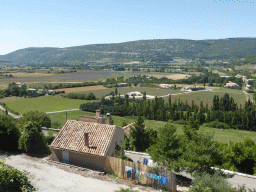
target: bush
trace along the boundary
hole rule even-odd
[[[213,121],[209,123],[204,123],[203,126],[208,127],[216,128],[223,129],[230,129],[230,126],[228,124],[221,122],[217,121]]]
[[[233,191],[231,184],[224,178],[220,172],[216,172],[212,175],[207,173],[196,173],[193,175],[194,179],[192,181],[192,188],[190,188],[189,192],[229,192]]]
[[[47,144],[45,137],[39,124],[38,123],[29,121],[29,122],[26,123],[23,128],[24,131],[22,135],[19,140],[19,149],[32,154],[46,154],[48,151],[46,144]]]
[[[22,126],[27,122],[29,121],[36,122],[38,123],[40,127],[49,127],[47,128],[51,127],[51,121],[50,119],[45,113],[36,111],[32,111],[28,112],[22,115],[24,116],[19,119],[19,122],[21,125]]]
[[[17,170],[14,169],[9,166],[6,165],[2,162],[0,162],[0,191],[11,192],[15,191],[16,192],[21,192],[25,191],[29,192],[36,191],[37,189],[33,187],[33,186],[28,179],[28,173]]]
[[[54,136],[49,135],[45,137],[47,144],[50,145],[53,141],[55,138],[55,136]]]
[[[19,130],[16,125],[17,123],[14,118],[10,117],[11,116],[0,115],[0,149],[5,150],[17,150],[18,148],[18,141],[20,137],[21,134]]]

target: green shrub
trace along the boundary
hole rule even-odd
[[[45,137],[39,124],[38,123],[29,121],[25,124],[23,129],[23,133],[19,140],[19,149],[20,149],[31,154],[37,154],[41,155],[42,154],[46,154],[48,151],[46,144],[47,144]]]
[[[217,172],[216,171],[213,175],[206,173],[197,173],[193,175],[194,179],[192,181],[192,188],[190,188],[189,192],[229,192],[233,191],[231,184],[223,177],[221,173]]]
[[[132,187],[128,188],[125,188],[127,189],[122,188],[119,190],[114,191],[116,192],[140,192],[137,190],[132,190]]]
[[[20,137],[21,134],[19,130],[16,125],[17,123],[14,118],[4,115],[0,115],[0,149],[3,150],[17,150],[18,148],[18,141]]]
[[[55,136],[51,136],[49,135],[45,137],[47,144],[50,145],[53,141],[55,138]]]
[[[230,129],[230,126],[228,124],[221,122],[217,121],[213,121],[209,123],[204,123],[203,126],[208,127],[216,128],[223,129]]]
[[[36,191],[37,189],[33,187],[33,186],[28,179],[28,173],[17,170],[14,169],[7,165],[6,165],[2,162],[0,162],[0,191],[9,192],[14,192],[12,191],[19,192],[25,192],[23,191],[29,192]]]

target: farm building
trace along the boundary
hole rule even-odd
[[[110,95],[108,96],[107,97],[106,95],[105,100],[109,100],[114,96]],[[120,97],[121,98],[125,98],[125,96],[124,95],[120,95]],[[119,96],[119,95],[117,96],[118,98]]]
[[[128,84],[126,83],[119,83],[118,82],[117,87],[127,87]]]
[[[38,89],[38,93],[40,94],[44,94],[48,93],[48,91],[43,89]]]
[[[48,94],[51,94],[56,92],[53,90],[48,90]]]
[[[25,86],[26,88],[26,84],[22,82],[18,82],[15,84],[19,87]]]
[[[68,120],[61,130],[52,143],[50,147],[52,154],[52,158],[53,160],[72,164],[100,171],[105,171],[106,156],[114,156],[116,147],[121,145],[124,140],[124,130],[115,125],[96,123],[98,122],[92,122],[93,117],[89,118],[83,118],[82,121]],[[95,119],[100,119],[100,113],[98,113]]]
[[[134,91],[136,92],[129,92],[126,94],[130,97],[136,96],[134,97],[138,96],[142,96],[144,95],[140,92],[138,91]]]
[[[227,83],[226,84],[224,87],[238,87],[240,86],[236,83],[234,83],[230,81]]]
[[[246,89],[252,89],[252,86],[250,85],[246,85]]]
[[[32,93],[32,94],[36,93],[37,90],[35,89],[29,88],[31,89],[27,89],[25,90]]]
[[[167,88],[168,89],[172,87],[172,85],[168,84],[160,84],[159,86],[162,88]]]

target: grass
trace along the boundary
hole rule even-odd
[[[75,109],[79,108],[82,103],[91,102],[95,102],[95,100],[90,101],[73,99],[64,98],[56,96],[41,96],[43,97],[30,98],[9,102],[8,102],[7,106],[11,109],[20,113],[21,114],[25,113],[29,111],[33,111],[48,112],[59,111],[64,110]]]
[[[220,89],[215,90],[214,88],[214,91],[211,92],[207,91],[202,91],[187,93],[186,94],[172,95],[172,101],[175,101],[176,98],[178,102],[178,98],[185,102],[187,100],[189,105],[191,105],[193,99],[195,103],[195,104],[199,105],[202,100],[204,104],[204,105],[208,104],[209,108],[212,104],[212,103],[214,95],[218,95],[219,97],[223,97],[225,93],[229,93],[230,96],[233,97],[234,101],[240,106],[241,103],[242,107],[247,99],[247,98],[245,94],[238,90]],[[168,98],[169,97],[164,97],[165,101],[167,102]]]
[[[235,142],[239,142],[244,140],[244,137],[249,138],[251,138],[255,143],[256,141],[256,132],[245,131],[230,129],[224,129],[224,130],[213,128],[209,128],[201,126],[200,129],[207,131],[214,132],[214,138],[215,140],[223,143],[227,143],[230,141]],[[55,128],[62,128],[66,121],[66,114],[64,111],[63,113],[49,114],[48,115],[54,125],[54,122],[60,123],[58,127],[52,127]],[[95,113],[90,112],[78,111],[70,111],[72,112],[67,112],[67,115],[68,119],[73,120],[79,120],[81,115],[95,116]],[[119,126],[117,127],[122,127],[122,123],[124,119],[129,124],[135,121],[136,121],[136,117],[130,116],[121,117],[119,116],[112,116],[115,125]],[[162,121],[149,120],[145,120],[144,123],[147,127],[154,128],[158,129],[158,128],[162,127],[167,123]],[[179,135],[184,134],[182,128],[183,125],[178,124],[174,124],[177,129],[177,135]]]
[[[142,92],[146,91],[147,95],[159,96],[168,95],[169,93],[174,94],[183,92],[181,90],[177,90],[167,89],[158,88],[140,87],[119,87],[121,88],[117,88],[118,92],[122,95],[127,94],[129,92],[137,91]],[[109,94],[112,90],[114,93],[115,89],[116,88],[110,88],[106,89],[97,90],[89,91],[84,91],[79,93],[86,93],[93,92],[97,98],[101,98],[102,94],[103,95]]]

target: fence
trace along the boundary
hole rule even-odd
[[[149,171],[149,167],[146,165],[139,163],[132,162],[113,157],[107,156],[106,159],[106,170],[105,168],[106,173],[109,173],[117,175],[119,177],[123,177],[124,179],[128,179],[125,170],[125,166],[127,166],[137,170],[141,172],[158,174],[159,176],[163,176],[167,177],[167,184],[159,184],[159,181],[154,179],[155,178],[148,178],[147,179],[146,174],[141,174],[139,182],[142,184],[150,186],[159,189],[165,188],[166,189],[173,192],[176,192],[176,177],[175,173],[169,171],[164,169],[156,170],[158,171],[154,170]]]

